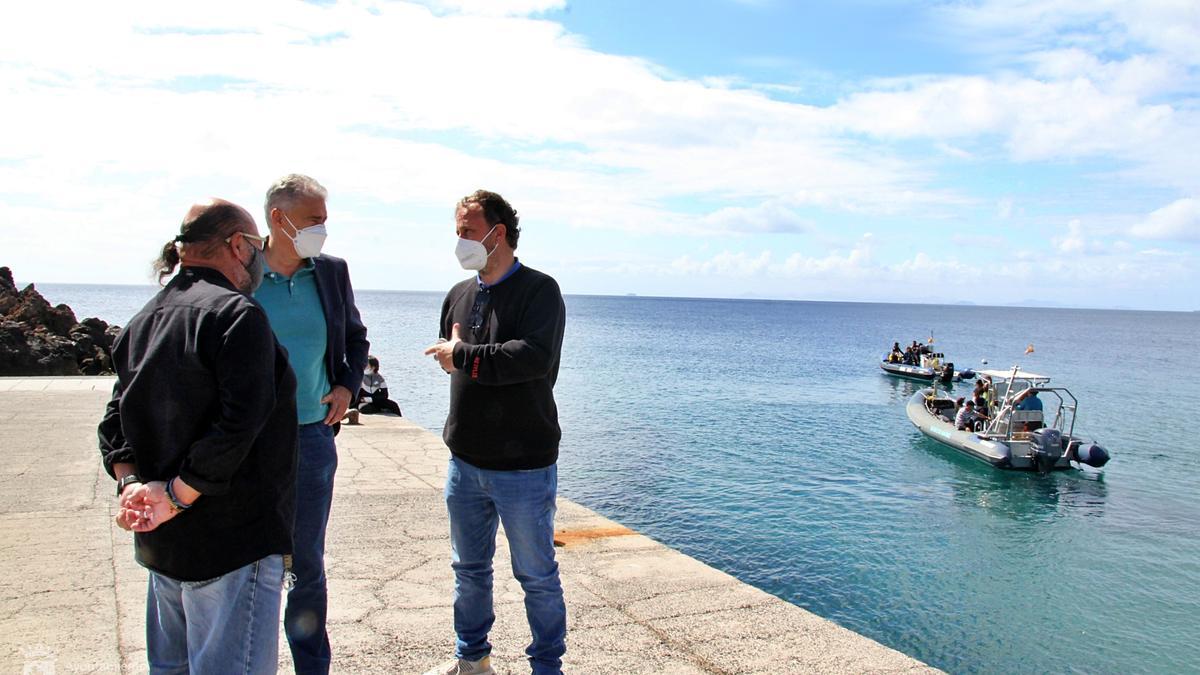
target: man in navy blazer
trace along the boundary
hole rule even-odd
[[[326,189],[309,176],[290,174],[277,181],[267,192],[265,208],[270,234],[265,252],[267,272],[255,297],[265,309],[278,340],[288,350],[289,362],[297,377],[298,459],[293,569],[296,584],[289,592],[283,621],[297,674],[330,672],[331,653],[325,624],[328,604],[324,560],[325,532],[330,510],[337,455],[333,433],[358,392],[369,351],[367,332],[356,307],[346,261],[320,253],[326,237]]]

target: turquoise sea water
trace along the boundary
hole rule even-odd
[[[559,476],[564,495],[746,581],[930,664],[954,672],[1172,673],[1200,670],[1200,509],[1194,416],[1200,408],[1200,381],[1191,368],[1200,348],[1200,314],[1044,309],[572,296],[557,394],[564,433]],[[924,340],[932,330],[938,348],[961,367],[978,367],[982,357],[999,369],[1018,363],[1071,389],[1081,401],[1077,428],[1103,443],[1115,457],[1106,468],[1040,476],[996,470],[923,438],[905,418],[904,402],[917,385],[882,375],[875,360],[894,341]],[[392,391],[409,418],[437,432],[447,404],[446,378],[420,351],[435,339],[441,293],[359,292],[359,304]],[[38,285],[51,302],[68,302],[79,314],[122,323],[151,295],[153,288],[64,286]]]

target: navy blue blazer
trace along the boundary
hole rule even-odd
[[[313,258],[315,278],[319,296],[324,312],[327,334],[326,366],[332,384],[346,387],[355,399],[359,391],[369,352],[366,327],[362,322],[355,303],[346,260],[323,254]]]

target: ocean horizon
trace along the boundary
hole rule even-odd
[[[557,391],[563,435],[559,464],[562,495],[767,591],[936,667],[952,672],[1195,672],[1200,652],[1193,636],[1200,613],[1200,479],[1192,465],[1193,439],[1184,426],[1200,406],[1200,383],[1185,374],[1200,346],[1200,313],[1183,311],[634,296],[567,295],[568,321]],[[1080,400],[1077,429],[1105,444],[1114,457],[1107,467],[1038,475],[1000,471],[927,440],[907,421],[903,404],[919,385],[882,375],[877,359],[893,342],[924,341],[932,334],[936,347],[960,368],[1023,366],[1069,388]],[[411,420],[437,433],[442,429],[448,398],[446,377],[421,350],[435,340],[443,291],[360,291],[356,299],[393,395]],[[35,285],[51,304],[67,303],[81,319],[92,315],[122,326],[157,287],[39,283]]]
[[[957,307],[1051,309],[1091,311],[1111,311],[1181,313],[1200,313],[1200,309],[1155,309],[1113,305],[1076,305],[1057,303],[1045,300],[1026,300],[1009,303],[991,304],[963,300],[937,303],[933,302],[877,300],[829,300],[783,297],[764,297],[747,295],[731,296],[680,296],[645,294],[634,292],[604,294],[584,293],[564,293],[564,297],[597,298],[637,298],[659,300],[730,300],[754,302],[782,302],[881,305],[906,305],[940,307]],[[32,283],[40,292],[43,286],[70,294],[73,287],[85,288],[140,289],[155,292],[159,287],[152,283],[136,284],[57,282],[37,282],[16,280],[18,290]],[[444,295],[446,290],[396,289],[365,289],[357,289],[355,293],[399,293]],[[82,315],[77,312],[77,318],[86,318],[91,315]],[[47,298],[54,305],[59,303]]]

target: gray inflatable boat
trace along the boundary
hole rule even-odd
[[[958,411],[954,399],[939,394],[935,388],[925,388],[915,393],[907,403],[906,412],[911,422],[928,437],[997,468],[1045,472],[1071,468],[1074,461],[1100,468],[1109,461],[1109,452],[1094,442],[1074,435],[1074,420],[1078,404],[1076,399],[1066,388],[1049,386],[1049,377],[1023,372],[1015,367],[1010,371],[980,371],[978,375],[987,377],[992,383],[992,400],[997,402],[982,419],[976,420],[966,429],[956,429],[955,420]]]

